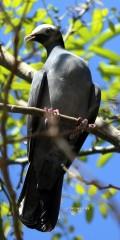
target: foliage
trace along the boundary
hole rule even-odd
[[[77,17],[73,17],[77,14],[70,15],[68,10],[67,15],[67,19],[71,30],[67,29],[67,23],[63,32],[66,48],[75,54],[85,59],[89,64],[92,60],[102,85],[102,101],[100,113],[103,117],[109,119],[113,115],[117,113],[115,103],[109,101],[112,99],[119,99],[120,81],[120,54],[109,47],[110,41],[114,41],[120,34],[120,18],[118,10],[115,8],[107,8],[96,3],[95,7],[88,10],[88,16],[83,16],[79,13]],[[3,0],[0,4],[0,12],[1,42],[4,43],[7,50],[14,55],[15,31],[19,25],[20,29],[18,33],[18,58],[24,60],[36,69],[40,69],[43,65],[46,55],[45,51],[40,46],[31,44],[26,47],[24,43],[24,37],[28,34],[39,24],[46,23],[59,25],[63,31],[63,27],[65,15],[60,16],[59,9],[52,5],[39,5],[37,0],[32,0],[27,3],[27,1],[17,0]],[[97,203],[101,215],[105,218],[109,215],[110,211],[108,200],[112,198],[118,193],[112,189],[101,192],[94,185],[87,187],[77,182],[74,186],[76,196],[80,196],[71,202],[71,206],[74,208],[81,208],[85,197],[89,197],[89,201],[85,215],[86,220],[89,224],[93,221],[96,202],[96,196],[99,196],[99,200]],[[26,117],[20,114],[8,114],[6,125],[7,133],[7,138],[10,142],[7,146],[8,158],[14,162],[17,161],[18,158],[22,160],[26,155],[26,147],[22,142],[16,141],[26,135]],[[5,184],[0,175],[0,239],[7,239],[9,232],[14,234],[11,222],[11,208]],[[21,104],[21,100],[25,105],[27,102],[30,86],[30,84],[23,79],[14,76],[9,93],[8,102],[12,104]],[[10,73],[7,68],[0,67],[0,101],[4,101],[4,89],[10,77]],[[97,166],[103,168],[106,163],[110,162],[113,155],[113,153],[109,153],[104,155],[98,155]],[[80,236],[77,236],[75,232],[75,226],[69,226],[67,229],[67,234],[72,236],[71,238],[75,240],[84,239]],[[59,224],[58,226],[62,231],[53,235],[51,239],[56,240],[62,239],[65,235],[64,227]],[[95,145],[103,146],[104,142],[99,139],[94,139],[92,144]],[[70,224],[68,220],[64,219],[63,225]],[[25,14],[20,27],[21,18],[25,12]],[[0,144],[2,147],[2,140],[0,137]],[[69,181],[65,184],[69,185],[72,181]],[[118,126],[118,122],[115,122],[115,126]],[[91,21],[86,21],[88,17]],[[84,163],[87,164],[86,157]],[[12,165],[12,168],[14,172],[14,165]],[[75,13],[76,9],[73,8]],[[14,187],[17,187],[15,183]]]

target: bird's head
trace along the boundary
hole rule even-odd
[[[64,47],[64,44],[61,32],[60,31],[58,28],[52,25],[47,24],[43,24],[41,25],[40,25],[33,30],[32,33],[26,36],[25,39],[26,42],[31,41],[36,41],[40,43],[45,47],[47,48],[52,45],[57,43]]]

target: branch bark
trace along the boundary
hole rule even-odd
[[[102,118],[103,117],[97,117],[96,122],[95,121],[96,126],[94,128],[88,127],[88,131],[105,140],[116,146],[118,148],[120,148],[120,131],[112,125],[107,124]],[[25,107],[13,105],[8,104],[7,103],[6,108],[8,112],[17,113],[36,115],[42,116],[45,112],[45,110],[32,107]],[[77,121],[77,119],[73,117],[60,114],[60,118],[64,119],[65,120],[72,121],[74,123],[78,122]],[[0,103],[0,110],[3,110],[4,108],[4,104],[2,103]]]
[[[17,68],[14,73],[19,77],[26,80],[27,82],[31,82],[33,77],[33,75],[36,70],[24,62],[20,61],[18,61],[17,64]],[[12,72],[15,64],[15,60],[14,56],[7,51],[1,44],[0,46],[0,65],[1,65],[6,68]]]
[[[79,156],[86,156],[96,154],[104,154],[116,152],[120,152],[120,148],[113,146],[115,145],[111,145],[106,147],[96,146],[92,148],[90,148],[87,150],[80,151]]]

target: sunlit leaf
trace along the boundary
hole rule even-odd
[[[52,238],[52,240],[59,240],[61,237],[61,233],[56,233]]]
[[[102,45],[107,41],[116,36],[120,34],[120,24],[115,24],[114,28],[115,26],[115,32],[111,31],[111,29],[108,29],[102,32],[99,36],[99,38],[97,38],[94,42],[95,45],[100,45],[98,46]]]
[[[104,202],[100,202],[99,205],[99,210],[101,214],[104,218],[107,217],[108,213],[108,204]]]
[[[118,191],[116,189],[110,188],[110,189],[106,191],[106,192],[102,194],[102,198],[105,199],[109,199],[115,195]]]
[[[77,32],[77,36],[78,35],[83,39],[84,39],[85,42],[88,42],[91,38],[92,37],[90,33],[90,30],[84,25],[79,21],[76,21],[75,25],[74,26],[74,31]]]
[[[11,228],[11,225],[9,221],[5,221],[5,222],[3,227],[4,231],[6,238]]]
[[[85,194],[85,190],[83,186],[79,184],[76,184],[75,189],[77,193],[81,195]]]
[[[41,62],[38,62],[30,64],[30,66],[36,69],[36,70],[40,70],[43,66],[43,62],[39,61]]]
[[[106,153],[108,154],[101,155],[97,162],[97,166],[100,167],[102,167],[109,161],[113,154],[111,153]]]
[[[96,35],[96,34],[100,33],[103,27],[102,14],[102,13],[101,9],[95,9],[92,16],[92,21],[91,28],[92,34]]]
[[[30,87],[30,86],[31,85],[26,82],[20,82],[14,81],[12,84],[12,89],[15,90],[24,90],[29,91]]]
[[[11,0],[3,0],[3,3],[5,7],[10,7],[11,5]]]
[[[89,49],[100,56],[101,56],[108,59],[113,62],[119,62],[120,60],[120,55],[112,51],[111,50],[96,46],[93,45],[92,47],[91,45]]]
[[[97,187],[92,185],[92,186],[89,187],[88,191],[88,195],[93,196],[97,193]]]
[[[110,20],[108,20],[108,23],[111,30],[115,33],[115,27],[114,23]]]
[[[72,239],[75,240],[82,240],[84,239],[80,236],[76,236]]]
[[[112,65],[114,64],[109,65],[102,62],[101,64],[100,62],[99,69],[103,74],[110,75],[116,75],[120,76],[120,66]]]
[[[17,11],[17,14],[21,15],[19,16],[23,15],[24,11],[26,14],[30,12],[30,11],[33,7],[34,3],[38,0],[31,0],[29,1],[24,1],[22,5],[21,5]]]
[[[76,214],[80,212],[81,205],[80,201],[75,201],[77,202],[73,202],[71,209],[71,211],[72,215]]]
[[[75,229],[74,226],[70,225],[72,226],[69,226],[69,232],[72,233],[73,233]]]
[[[1,216],[1,212],[0,215],[0,239],[2,240],[6,240],[4,231],[3,226],[3,221]]]
[[[13,8],[16,8],[24,1],[20,0],[12,0],[11,3],[11,4]]]
[[[1,215],[2,217],[8,214],[9,212],[9,206],[6,202],[2,202],[4,203],[1,203],[0,209],[1,207]]]
[[[92,221],[94,213],[94,209],[92,204],[89,204],[86,209],[86,219],[89,224],[91,221]]]
[[[43,20],[46,16],[46,10],[41,8],[39,9],[38,9],[35,15],[34,20],[34,21],[38,23],[38,22],[42,20],[43,22]]]

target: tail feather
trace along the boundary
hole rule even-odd
[[[63,175],[60,176],[56,181],[51,190],[41,189],[43,190],[39,189],[39,188],[36,178],[35,172],[33,167],[31,162],[25,179],[23,188],[18,201],[19,215],[20,218],[23,224],[30,228],[34,228],[40,231],[51,231],[55,226],[58,218],[60,205],[61,196],[63,180]]]

